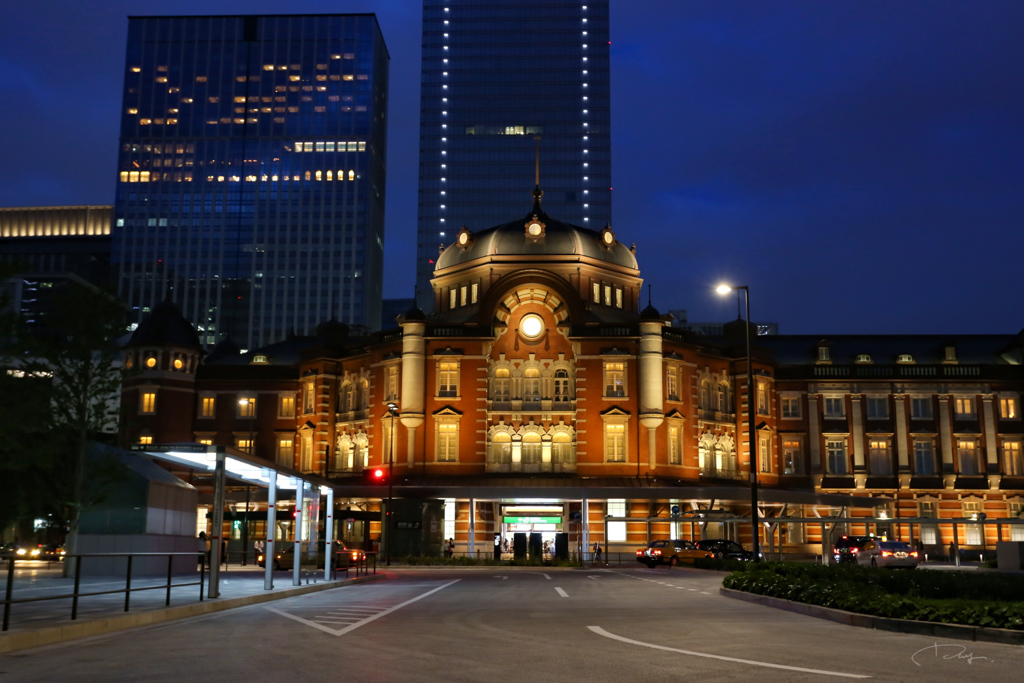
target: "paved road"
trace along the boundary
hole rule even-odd
[[[102,638],[0,656],[0,681],[263,681],[666,681],[689,680],[740,681],[826,681],[835,680],[1020,682],[1024,676],[1024,648],[888,633],[851,627],[725,598],[717,593],[723,575],[696,569],[526,570],[520,569],[394,570],[385,581],[347,587]]]

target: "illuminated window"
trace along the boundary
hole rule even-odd
[[[1022,454],[1021,441],[1016,439],[1005,439],[1002,444],[1003,450],[1004,474],[1011,476],[1024,476],[1024,460],[1022,460]]]
[[[499,402],[507,402],[511,400],[510,377],[510,372],[508,368],[500,367],[494,370],[493,378],[491,380],[491,400]]]
[[[797,419],[801,417],[801,409],[800,396],[780,396],[781,412],[782,419]]]
[[[278,416],[282,418],[291,418],[295,416],[295,395],[282,395],[279,399],[279,411]]]
[[[678,465],[682,463],[681,452],[681,427],[672,425],[668,429],[668,460],[670,465]]]
[[[350,170],[348,173],[348,180],[351,181],[355,180],[355,174],[354,170]]]
[[[845,438],[826,438],[826,473],[832,475],[843,475],[847,474],[848,470],[847,446]]]
[[[769,408],[768,385],[766,382],[757,382],[756,386],[757,402],[757,413],[761,415],[769,415]]]
[[[314,385],[311,381],[304,384],[303,393],[303,414],[310,414],[314,412]]]
[[[151,356],[151,357],[147,358],[145,362],[146,366],[149,368],[153,368],[156,366],[157,362],[156,358]]]
[[[679,374],[678,369],[674,366],[669,366],[666,370],[666,396],[668,400],[676,401],[680,401],[679,386]]]
[[[457,362],[451,361],[440,361],[438,364],[438,397],[458,397],[458,374],[459,366]]]
[[[604,285],[604,305],[608,306],[612,306],[612,287],[609,285]]]
[[[253,417],[255,415],[256,399],[256,395],[243,395],[238,395],[238,417],[243,418]]]
[[[291,438],[279,438],[277,444],[276,461],[278,465],[289,467],[294,467],[294,440]]]
[[[1000,416],[1004,419],[1018,419],[1020,415],[1016,398],[1000,398]]]
[[[759,461],[758,466],[759,471],[763,473],[768,473],[772,472],[771,438],[771,434],[760,434],[758,440],[758,457]]]
[[[877,438],[873,437],[868,440],[868,452],[870,473],[876,475],[892,475],[891,446],[889,438]]]
[[[205,396],[201,398],[200,409],[200,417],[207,418],[213,418],[215,415],[215,396]]]
[[[449,302],[451,310],[455,308],[457,304],[457,290],[454,288],[452,288],[449,293],[450,302]]]
[[[625,363],[621,362],[604,362],[604,377],[605,397],[626,397],[625,380]]]
[[[200,444],[209,446],[213,444],[213,440],[209,438],[201,438],[196,441]]]
[[[956,397],[954,403],[956,416],[959,418],[969,418],[975,416],[975,404],[973,398],[965,397]]]
[[[397,366],[389,366],[387,369],[387,379],[385,400],[390,401],[394,401],[398,399],[399,393],[398,372],[399,370]]]
[[[977,439],[973,438],[959,438],[957,441],[957,452],[960,474],[970,476],[980,474],[979,451]]]
[[[783,472],[786,474],[803,474],[804,469],[803,464],[803,456],[802,441],[796,437],[784,437],[782,441],[782,460]]]
[[[241,451],[247,453],[252,454],[253,440],[248,438],[236,438],[236,447]]]
[[[155,409],[156,391],[143,391],[140,396],[140,413],[147,414],[151,414],[155,413]]]
[[[605,462],[626,462],[626,425],[623,423],[610,423],[605,425]]]
[[[442,422],[437,425],[438,429],[437,442],[437,462],[456,462],[458,455],[458,426],[457,422]]]
[[[471,303],[475,304],[478,300],[478,283],[472,283],[470,289],[470,295]]]

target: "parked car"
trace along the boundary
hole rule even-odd
[[[863,566],[896,568],[900,567],[912,569],[917,567],[920,561],[919,552],[908,544],[900,541],[884,541],[876,539],[866,542],[856,557],[857,564]]]
[[[866,543],[870,541],[875,540],[875,536],[851,536],[843,535],[835,544],[833,550],[833,558],[836,563],[856,563],[858,555]]]
[[[713,557],[713,552],[699,549],[692,542],[684,540],[654,540],[647,546],[636,551],[636,557],[637,561],[652,568],[663,563],[673,567],[681,562],[692,564],[695,558]]]
[[[66,552],[63,546],[52,544],[43,544],[32,550],[33,558],[46,561],[62,561]]]
[[[366,560],[366,554],[364,550],[347,548],[343,542],[336,541],[332,544],[335,559],[333,564],[337,568],[344,568],[354,566]],[[290,569],[294,568],[294,543],[288,542],[275,542],[276,548],[273,566],[275,570]],[[318,565],[322,564],[323,552],[323,547],[321,543],[316,556]],[[266,563],[264,554],[259,554],[257,560],[259,567],[265,567]]]
[[[722,559],[735,559],[747,561],[754,561],[754,553],[744,548],[739,544],[734,541],[721,539],[696,541],[695,545],[698,549],[711,552],[715,558]]]

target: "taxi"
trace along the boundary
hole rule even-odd
[[[636,557],[637,561],[652,568],[661,564],[667,564],[671,567],[683,562],[692,564],[695,559],[714,557],[714,552],[699,549],[692,542],[684,540],[654,540],[647,546],[636,551]]]

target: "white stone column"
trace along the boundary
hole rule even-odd
[[[854,472],[863,474],[865,471],[865,457],[864,438],[863,415],[863,395],[851,395],[851,432],[853,440],[853,462]]]
[[[639,383],[639,422],[648,432],[648,467],[653,470],[657,465],[656,431],[664,421],[663,376],[664,369],[662,331],[664,324],[660,319],[640,321],[640,343],[638,377]]]
[[[898,468],[901,473],[910,471],[909,459],[908,438],[908,432],[906,408],[906,395],[900,394],[896,394],[894,398],[896,448],[898,461]]]
[[[983,421],[982,426],[985,442],[987,467],[987,471],[994,473],[999,472],[998,457],[998,440],[995,421],[995,396],[991,395],[982,395]]]
[[[950,395],[942,395],[937,398],[939,398],[939,416],[941,449],[944,474],[951,474],[954,472],[953,463],[953,441],[949,407]]]
[[[425,421],[426,376],[426,343],[424,337],[426,326],[422,321],[405,321],[401,323],[403,339],[402,370],[402,391],[400,399],[401,415],[401,423],[407,428],[407,463],[410,471],[415,463],[416,431]]]

